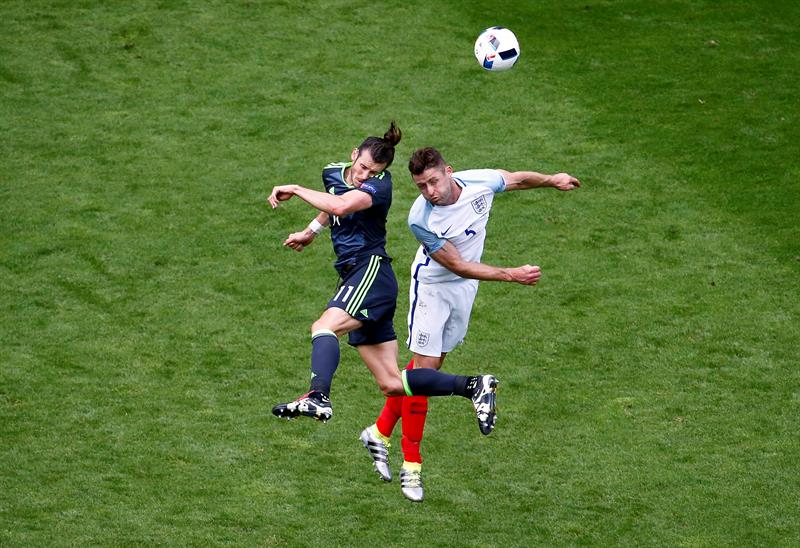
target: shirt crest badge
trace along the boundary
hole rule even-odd
[[[480,196],[471,202],[472,207],[477,214],[482,214],[486,211],[488,206],[487,201],[485,196]]]

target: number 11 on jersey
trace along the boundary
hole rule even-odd
[[[338,301],[343,291],[347,288],[347,290],[344,296],[341,300],[344,304],[349,298],[354,288],[351,284],[347,286],[342,286],[336,294],[333,300]]]

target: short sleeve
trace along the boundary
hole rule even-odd
[[[409,227],[411,231],[428,253],[434,253],[443,247],[447,241],[446,239],[437,237],[434,233],[418,225],[410,224]]]
[[[467,185],[482,185],[488,187],[495,193],[503,192],[505,189],[505,182],[503,176],[498,170],[492,169],[474,169],[456,172],[452,176]]]
[[[418,197],[410,209],[408,219],[408,225],[414,237],[418,240],[428,253],[436,252],[444,246],[447,240],[439,237],[428,228],[428,221],[433,207],[421,196]]]
[[[384,172],[377,177],[373,177],[361,183],[357,190],[367,193],[372,197],[373,202],[373,206],[383,206],[388,207],[391,203],[391,196],[392,192],[391,177],[388,172]]]

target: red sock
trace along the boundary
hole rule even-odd
[[[376,422],[377,430],[383,435],[390,438],[393,430],[402,413],[402,402],[406,396],[388,396],[386,400],[385,404]],[[413,369],[413,357],[405,369],[409,370]]]
[[[422,463],[420,451],[420,444],[422,440],[424,427],[428,409],[428,396],[407,396],[403,398],[402,407],[402,449],[405,461],[410,462]]]

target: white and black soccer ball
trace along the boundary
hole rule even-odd
[[[475,41],[475,56],[479,64],[485,69],[491,71],[504,71],[513,67],[520,55],[520,50],[518,40],[512,31],[504,27],[496,26],[485,29]]]

